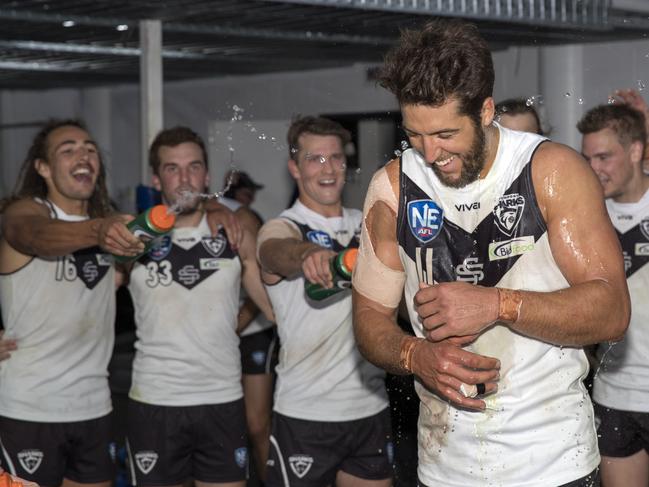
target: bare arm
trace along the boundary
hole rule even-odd
[[[258,245],[259,249],[258,253],[264,281],[271,285],[284,278],[291,278],[303,273],[306,279],[311,282],[320,284],[326,287],[332,287],[332,278],[330,270],[330,261],[336,253],[313,243],[302,240],[300,232],[289,223],[277,219],[266,223],[260,232]]]
[[[105,218],[92,219],[80,222],[67,222],[50,218],[48,209],[43,205],[31,200],[24,199],[16,202],[6,209],[2,219],[2,234],[7,243],[16,251],[26,256],[58,257],[85,248],[98,245],[104,250],[113,254],[134,256],[143,250],[144,244],[129,231],[124,224],[132,218],[125,215],[118,215]]]
[[[396,322],[398,305],[386,306],[373,297],[361,294],[360,275],[355,273],[354,281],[360,288],[353,287],[354,330],[359,350],[372,363],[392,373],[401,375],[414,373],[426,387],[437,392],[440,396],[462,406],[475,409],[484,409],[485,404],[482,400],[469,398],[460,393],[462,383],[469,384],[485,383],[487,394],[495,391],[499,365],[498,360],[478,355],[462,349],[457,341],[447,340],[441,343],[433,343],[423,339],[410,337],[403,332]],[[377,201],[366,209],[364,236],[361,240],[361,246],[365,245],[367,235],[378,260],[390,270],[404,272],[399,256],[396,235],[396,214],[384,201]],[[362,279],[375,278],[386,288],[392,287],[388,294],[399,296],[403,291],[403,282],[396,279],[383,279],[380,273],[372,274],[369,264]],[[362,260],[368,258],[366,252],[361,248],[357,269],[365,264]],[[394,172],[396,164],[392,164],[387,170]]]
[[[242,274],[242,283],[244,288],[253,302],[264,314],[269,321],[275,321],[273,310],[262,282],[259,265],[256,259],[255,250],[256,239],[255,238],[254,227],[243,226],[243,237],[239,252],[243,267]],[[237,328],[239,331],[239,323]]]
[[[421,290],[416,297],[420,316],[431,340],[440,340],[450,336],[479,333],[497,320],[502,320],[512,329],[524,335],[558,345],[578,346],[622,338],[628,324],[630,313],[630,304],[619,243],[606,211],[600,185],[590,168],[577,153],[563,146],[548,143],[540,147],[535,156],[532,174],[538,202],[547,225],[549,242],[554,259],[569,285],[566,289],[550,292],[498,290],[464,283],[449,283]]]

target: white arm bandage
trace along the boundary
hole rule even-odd
[[[352,279],[353,288],[363,296],[389,308],[397,308],[401,299],[406,276],[404,270],[396,270],[387,266],[376,256],[366,224],[366,218],[376,202],[381,201],[387,205],[396,215],[398,211],[398,204],[385,168],[382,168],[374,175],[368,189],[365,201],[359,252]],[[396,227],[394,237],[396,240]]]

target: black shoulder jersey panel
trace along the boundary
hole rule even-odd
[[[233,250],[222,229],[215,237],[208,236],[202,237],[191,237],[195,242],[192,246],[186,249],[173,242],[171,236],[167,235],[157,239],[150,251],[139,259],[138,263],[146,267],[149,273],[149,277],[146,282],[151,288],[160,285],[169,285],[173,281],[190,290],[219,270],[219,260],[227,259],[232,260],[239,255]]]
[[[55,279],[59,281],[65,280],[70,281],[77,279],[81,280],[88,289],[92,290],[104,277],[113,265],[112,257],[107,254],[98,246],[95,246],[75,251],[71,254],[57,258],[57,263]]]
[[[488,286],[496,285],[522,255],[512,251],[515,245],[524,245],[532,238],[535,243],[546,232],[547,228],[537,203],[531,176],[531,162],[527,163],[519,175],[499,199],[493,209],[476,227],[473,232],[468,232],[442,215],[442,225],[436,237],[424,244],[415,235],[408,218],[408,203],[418,200],[434,200],[402,171],[400,165],[400,194],[397,225],[397,236],[399,244],[413,262],[418,262],[416,254],[419,247],[425,255],[428,249],[432,249],[433,273],[436,282],[448,282],[460,280]]]
[[[347,246],[342,245],[337,239],[336,236],[332,236],[323,230],[311,228],[309,225],[298,222],[290,218],[283,217],[297,226],[304,240],[314,243],[337,252],[339,252],[347,248],[359,248],[359,243],[358,232],[352,237]]]
[[[616,231],[619,240],[624,254],[624,264],[627,280],[636,272],[646,265],[649,261],[649,237],[645,235],[641,228],[641,223],[633,227],[624,233]]]

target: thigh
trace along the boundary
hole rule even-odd
[[[277,362],[278,355],[277,350],[278,340],[275,326],[240,338],[240,352],[242,364],[242,374],[246,375],[265,374],[269,374],[273,372]]]
[[[42,423],[17,420],[0,416],[0,442],[2,453],[2,466],[11,474],[39,484],[46,487],[58,487],[63,481],[66,463],[65,448],[66,439],[61,423]]]
[[[67,434],[67,464],[65,472],[65,478],[77,483],[90,484],[99,484],[108,482],[115,477],[115,464],[111,454],[112,442],[111,434],[112,428],[112,416],[108,415],[100,418],[85,421],[63,424]]]
[[[229,483],[247,480],[248,466],[248,456],[245,411],[243,398],[235,401],[223,404],[198,406],[193,427],[192,475],[195,480],[207,483]]]
[[[188,420],[188,408],[159,406],[141,403],[129,399],[127,423],[127,448],[130,468],[131,484],[141,486],[151,486],[181,484],[191,475],[191,454],[192,448],[191,425]]]
[[[345,436],[336,423],[329,423],[310,421],[291,418],[274,412],[272,422],[271,443],[266,473],[266,486],[271,487],[321,487],[333,484],[341,460],[345,454],[339,447]]]
[[[596,420],[599,448],[601,455],[609,457],[627,457],[636,453],[643,449],[642,438],[638,433],[637,426],[633,417],[633,413],[622,411],[607,407],[593,403]]]
[[[391,478],[392,474],[394,457],[394,447],[391,436],[391,425],[389,407],[374,416],[355,421],[348,422],[350,447],[347,457],[341,463],[340,470],[360,479],[371,480],[382,480]]]

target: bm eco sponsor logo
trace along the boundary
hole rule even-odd
[[[509,258],[533,251],[535,247],[534,236],[526,236],[500,242],[492,242],[489,246],[488,252],[490,261],[491,261]]]

